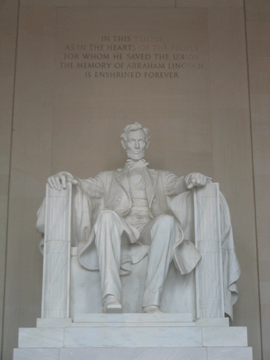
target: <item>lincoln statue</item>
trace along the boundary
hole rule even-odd
[[[209,178],[199,173],[193,173],[183,177],[179,177],[167,171],[149,169],[148,164],[144,158],[145,152],[149,145],[149,130],[136,123],[126,126],[121,137],[121,143],[127,154],[127,160],[123,168],[118,170],[101,172],[93,178],[85,179],[79,179],[66,172],[61,172],[48,178],[48,182],[51,188],[58,189],[65,188],[67,182],[72,182],[74,190],[81,199],[74,204],[75,210],[75,221],[91,225],[88,232],[81,225],[79,238],[78,258],[81,265],[88,270],[100,270],[103,312],[122,312],[121,300],[122,294],[121,276],[127,274],[131,271],[131,265],[139,262],[148,254],[148,262],[142,302],[143,311],[147,313],[160,312],[160,301],[169,266],[172,261],[181,274],[187,274],[193,270],[202,257],[191,241],[185,240],[181,225],[170,209],[168,199],[196,187],[205,186]]]

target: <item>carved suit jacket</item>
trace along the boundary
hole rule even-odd
[[[103,210],[111,210],[117,213],[119,216],[124,217],[130,212],[132,204],[130,193],[128,177],[128,167],[126,163],[123,168],[115,171],[108,171],[99,173],[96,177],[84,180],[78,179],[78,184],[73,203],[74,205],[75,220],[73,228],[77,231],[78,247],[78,259],[82,266],[90,270],[98,270],[98,265],[95,246],[93,227],[99,214]],[[174,174],[167,171],[154,170],[144,167],[144,178],[146,185],[146,191],[149,207],[150,217],[154,218],[162,214],[173,214],[169,206],[169,197],[173,197],[188,190],[183,177],[178,177]],[[176,239],[173,257],[174,262],[176,266],[182,274],[187,274],[196,266],[201,256],[191,241],[185,240],[183,236],[181,239]],[[135,264],[147,255],[149,246],[138,243],[131,244],[122,249],[121,274],[126,274],[130,272],[131,264]],[[89,224],[89,217],[91,220],[90,227]]]
[[[113,171],[100,172],[96,177],[84,180],[78,179],[78,185],[91,199],[102,199],[103,203],[104,209],[115,211],[119,216],[124,217],[130,212],[132,203],[130,193],[128,177],[128,167],[126,163],[124,168]],[[171,212],[169,208],[167,196],[175,196],[187,190],[184,177],[178,177],[171,172],[149,169],[145,166],[144,171],[144,177],[146,185],[146,193],[151,217],[154,218],[159,215],[164,214],[170,214]]]

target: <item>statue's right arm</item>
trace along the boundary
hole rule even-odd
[[[58,190],[65,189],[66,187],[67,182],[73,183],[72,184],[72,185],[78,188],[79,188],[90,196],[95,198],[98,197],[102,197],[105,191],[103,182],[98,174],[96,177],[87,179],[80,179],[76,177],[75,177],[68,172],[60,172],[48,178],[48,183],[51,188]]]
[[[62,171],[64,172],[60,172],[48,178],[47,182],[52,189],[60,190],[59,191],[66,188],[66,184],[67,182],[71,182],[73,185],[77,185],[78,182],[70,173],[66,172]]]

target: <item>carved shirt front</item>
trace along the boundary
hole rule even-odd
[[[151,220],[149,213],[149,206],[146,193],[146,187],[145,180],[143,174],[143,168],[135,168],[130,170],[128,174],[130,194],[131,199],[132,203],[130,213],[124,218],[127,222],[138,230],[141,231],[146,224]]]

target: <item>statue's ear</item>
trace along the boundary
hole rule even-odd
[[[126,150],[127,146],[126,145],[126,141],[123,139],[121,139],[121,143],[124,149]]]
[[[150,141],[149,139],[146,145],[146,148],[147,150],[150,143]]]

